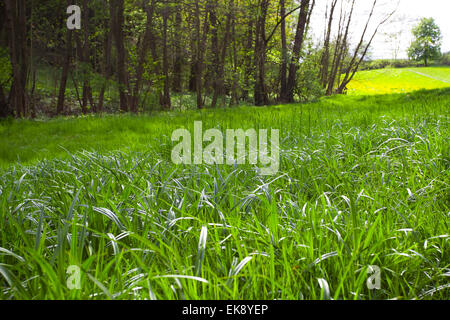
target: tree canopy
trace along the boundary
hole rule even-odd
[[[413,28],[412,32],[414,37],[414,41],[412,42],[408,52],[410,58],[418,61],[423,60],[426,66],[428,65],[429,61],[435,59],[439,58],[441,51],[441,41],[442,37],[440,28],[435,22],[433,18],[423,18],[416,27]]]

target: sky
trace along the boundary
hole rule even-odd
[[[380,59],[407,58],[407,50],[412,40],[411,29],[424,17],[428,18],[430,17],[434,18],[442,33],[442,52],[446,52],[450,51],[450,0],[378,0],[377,7],[369,31],[373,32],[378,23],[398,6],[396,11],[389,21],[381,27],[375,38],[371,48],[370,53],[372,59]],[[373,2],[372,0],[357,0],[356,3],[353,25],[352,42],[355,46],[359,40]],[[325,26],[325,9],[329,0],[316,0],[316,5],[311,24],[315,40],[323,39],[323,35]],[[336,21],[337,23],[340,8],[336,12]],[[338,29],[336,24],[334,30]]]

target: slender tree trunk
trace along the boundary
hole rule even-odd
[[[255,56],[255,62],[257,70],[257,73],[255,81],[254,94],[255,105],[260,106],[269,104],[265,83],[265,71],[266,49],[266,21],[267,13],[269,5],[269,0],[260,0],[258,18],[256,28]]]
[[[11,89],[9,102],[10,102],[15,110],[16,117],[26,117],[28,114],[28,101],[26,91],[28,68],[27,62],[26,31],[26,0],[5,0],[5,6],[10,28],[9,33],[9,45],[11,60],[11,64],[13,72],[13,83]]]
[[[237,94],[239,78],[238,69],[238,57],[237,53],[236,32],[236,17],[233,16],[232,23],[232,31],[231,38],[233,46],[233,82],[232,86],[231,97],[229,107],[233,107],[231,106],[236,105],[239,103],[238,92]],[[232,3],[232,9],[234,9],[234,5]]]
[[[166,109],[170,109],[171,107],[170,89],[169,68],[168,49],[167,40],[167,36],[168,20],[170,12],[169,11],[169,7],[167,1],[165,1],[165,6],[163,10],[163,63],[164,85],[163,90],[162,107]]]
[[[197,104],[197,108],[201,110],[204,106],[204,103],[202,93],[203,90],[202,85],[202,78],[204,66],[204,57],[207,37],[209,30],[208,16],[210,11],[210,5],[209,0],[207,2],[204,15],[203,32],[201,31],[200,8],[199,0],[196,0],[196,32],[197,50],[196,57],[197,55],[196,82]]]
[[[286,20],[282,18],[281,27],[280,25],[281,31],[280,29],[281,35],[281,43],[282,47],[281,50],[282,58],[280,70],[280,80],[281,84],[280,95],[280,100],[286,103],[288,94],[287,93],[287,61],[288,59],[287,54],[287,50],[286,27]],[[285,0],[280,0],[280,16],[283,17],[286,15]]]
[[[325,88],[328,82],[329,57],[330,49],[331,32],[334,15],[335,8],[338,0],[333,0],[333,1],[331,5],[330,11],[328,19],[328,24],[324,41],[324,46],[321,61],[320,80],[323,87]]]
[[[192,34],[191,45],[191,57],[190,66],[189,87],[189,91],[192,92],[196,92],[196,83],[197,75],[196,77],[197,67],[197,56],[195,43],[196,43]]]
[[[253,33],[254,35],[253,26],[253,17],[249,18],[247,33],[246,53],[245,62],[244,88],[242,98],[244,101],[248,101],[249,96],[250,80],[253,68],[252,67],[252,55],[250,54],[253,48]]]
[[[128,80],[126,68],[126,56],[124,42],[124,34],[123,30],[124,22],[124,0],[111,0],[110,3],[114,7],[115,12],[114,17],[114,35],[117,51],[117,67],[119,87],[120,105],[120,110],[123,112],[129,112],[128,103],[128,95],[127,91],[128,87]]]
[[[217,72],[214,89],[213,97],[211,105],[212,109],[216,107],[218,96],[224,94],[224,72],[226,56],[229,39],[230,35],[231,23],[231,18],[232,12],[231,12],[233,5],[233,0],[229,0],[229,7],[226,20],[225,32],[223,41],[221,46],[221,50],[220,57],[218,56],[218,62],[217,60],[218,65]]]
[[[112,74],[111,55],[112,57],[112,41],[113,36],[112,32],[113,28],[112,23],[113,25],[112,18],[114,14],[111,6],[109,7],[110,17],[105,24],[105,29],[109,29],[107,33],[104,45],[104,52],[105,58],[104,56],[103,73],[105,79],[100,90],[99,96],[99,100],[97,108],[97,112],[103,112],[104,104],[104,98],[107,84]],[[106,1],[105,4],[106,6]]]
[[[65,58],[61,76],[57,106],[57,114],[60,115],[64,111],[65,95],[66,88],[68,76],[70,65],[72,49],[72,36],[73,30],[66,30],[66,47]],[[66,1],[70,6],[70,0]]]
[[[84,66],[85,69],[83,83],[83,102],[84,108],[82,112],[87,113],[87,106],[88,100],[90,104],[92,112],[96,112],[96,107],[93,101],[91,88],[89,79],[91,66],[90,61],[90,56],[89,33],[89,13],[88,2],[87,0],[83,0],[83,18],[84,28],[83,26],[84,43],[82,51],[83,52],[82,56],[83,56],[82,60],[85,65]]]
[[[302,0],[300,12],[297,25],[297,28],[292,55],[292,59],[289,68],[289,74],[287,82],[287,102],[294,102],[294,91],[296,83],[296,76],[302,47],[305,34],[306,26],[308,22],[308,17],[310,9],[310,0]]]
[[[182,15],[182,11],[181,13],[182,8],[179,3],[176,9],[175,26],[175,55],[172,90],[178,93],[182,92],[182,79],[183,63],[182,40],[182,26],[183,22]]]
[[[377,26],[370,39],[361,54],[361,49],[363,49],[363,45],[366,33],[377,3],[377,0],[374,0],[372,6],[371,10],[369,15],[364,29],[359,42],[355,50],[352,58],[347,68],[343,79],[337,89],[335,93],[341,94],[346,91],[347,85],[351,81],[358,70],[360,65],[365,57],[369,48],[378,32],[379,28],[389,20],[393,15],[397,9],[388,14]],[[358,60],[358,54],[360,54],[360,58]]]
[[[131,105],[131,109],[134,113],[138,111],[139,97],[142,85],[142,80],[144,72],[144,67],[150,45],[152,41],[153,35],[152,29],[153,19],[155,4],[155,0],[152,1],[150,5],[144,0],[143,7],[146,14],[146,26],[141,46],[138,55],[138,64],[136,72],[136,80],[134,86],[132,100]]]

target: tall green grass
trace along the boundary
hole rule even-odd
[[[257,108],[243,108],[155,114],[150,117],[118,116],[57,119],[44,122],[21,121],[1,123],[0,148],[4,168],[0,172],[0,299],[446,299],[450,298],[449,124],[450,88],[409,94],[368,97],[333,97],[312,104]],[[272,177],[259,177],[256,168],[249,166],[175,166],[170,160],[172,130],[184,127],[192,129],[194,120],[203,120],[203,128],[276,128],[281,132],[281,171]],[[372,265],[381,267],[381,290],[369,290],[366,284],[368,267]],[[71,264],[82,269],[81,290],[69,290],[66,283]]]

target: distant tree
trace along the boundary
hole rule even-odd
[[[441,38],[442,40],[441,32],[439,26],[435,22],[433,18],[423,18],[417,26],[413,28],[412,32],[414,36],[414,40],[411,45],[408,51],[408,56],[412,59],[417,61],[424,60],[426,67],[429,61],[435,59],[439,58],[441,51]]]

